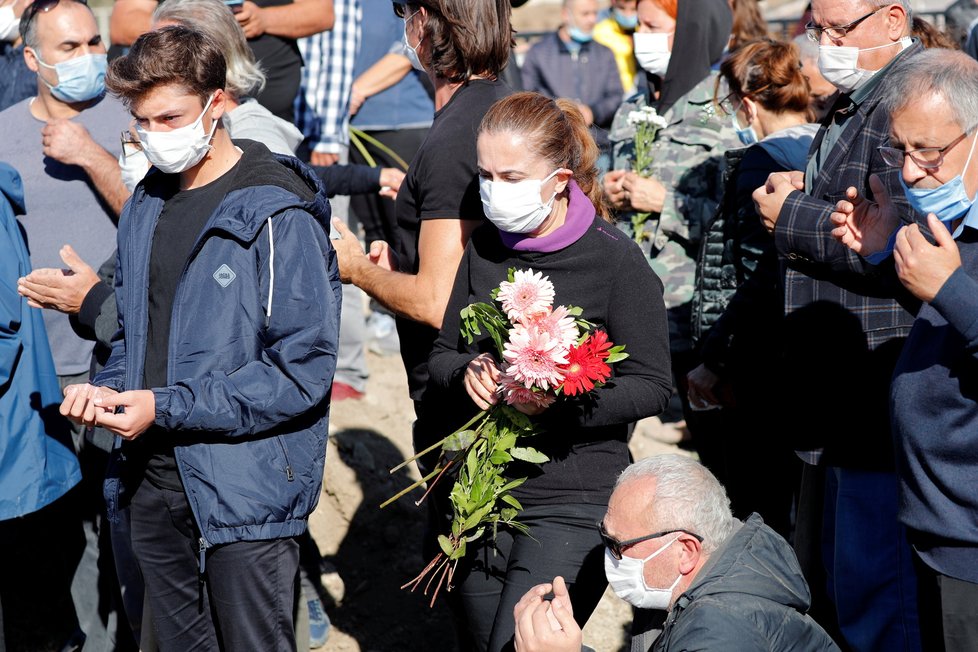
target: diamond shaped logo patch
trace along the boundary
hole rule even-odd
[[[226,264],[222,264],[213,274],[213,278],[224,288],[228,287],[235,279],[236,275]]]

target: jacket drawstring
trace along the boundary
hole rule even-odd
[[[267,220],[268,228],[268,236],[270,252],[269,255],[269,290],[265,324],[266,328],[269,326],[270,318],[272,314],[272,306],[274,286],[274,241],[272,227],[272,220],[270,216]]]

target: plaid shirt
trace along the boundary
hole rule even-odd
[[[339,153],[341,148],[349,145],[349,104],[353,79],[353,70],[361,36],[362,9],[359,0],[333,0],[335,20],[332,30],[297,40],[305,63],[300,91],[295,101],[296,124],[308,141],[311,149],[316,152]]]

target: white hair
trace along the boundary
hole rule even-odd
[[[718,548],[732,533],[735,523],[725,489],[708,469],[694,459],[681,455],[668,454],[648,457],[633,463],[622,472],[616,483],[616,490],[624,484],[640,479],[655,479],[655,488],[649,504],[647,516],[651,528],[656,530],[679,529],[687,530],[703,537],[702,547],[705,554],[709,554]]]
[[[891,115],[924,98],[936,96],[949,107],[952,115],[962,130],[970,130],[978,125],[978,62],[962,52],[944,49],[928,49],[899,63],[887,77],[882,103],[883,108]]]
[[[248,96],[254,96],[264,88],[266,78],[247,43],[243,31],[231,11],[222,0],[167,0],[159,4],[153,15],[153,22],[171,21],[198,31],[217,45],[224,56],[227,64],[226,83],[228,93],[236,100]]]

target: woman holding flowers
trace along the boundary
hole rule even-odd
[[[723,152],[739,144],[729,119],[717,112],[713,99],[716,75],[712,68],[721,59],[731,34],[732,16],[728,3],[711,0],[639,0],[637,7],[639,24],[633,38],[636,59],[647,75],[648,90],[625,101],[615,117],[610,134],[613,150],[613,170],[604,177],[604,188],[612,205],[623,216],[622,227],[643,249],[664,284],[674,372],[685,405],[685,375],[695,364],[691,357],[690,310],[697,252],[703,228],[713,216],[721,196],[720,174]],[[654,128],[649,138],[649,123]]]
[[[471,414],[505,402],[528,416],[534,435],[526,442],[541,454],[536,461],[514,452],[506,477],[527,479],[510,492],[520,506],[519,527],[503,525],[470,542],[453,578],[453,592],[460,596],[475,649],[496,651],[509,648],[514,632],[513,607],[530,586],[560,575],[567,579],[575,616],[583,627],[605,589],[602,544],[595,525],[602,517],[616,478],[630,461],[626,442],[628,423],[663,411],[670,394],[670,364],[662,285],[636,244],[609,223],[595,164],[599,152],[580,113],[569,100],[551,100],[535,93],[517,93],[494,104],[481,123],[478,140],[480,192],[488,224],[474,231],[463,255],[445,317],[429,363],[431,381],[469,407]],[[503,348],[485,330],[468,340],[460,331],[473,335],[461,313],[471,314],[469,306],[490,298],[503,309],[498,314],[509,328]],[[625,346],[628,356],[613,354]]]

